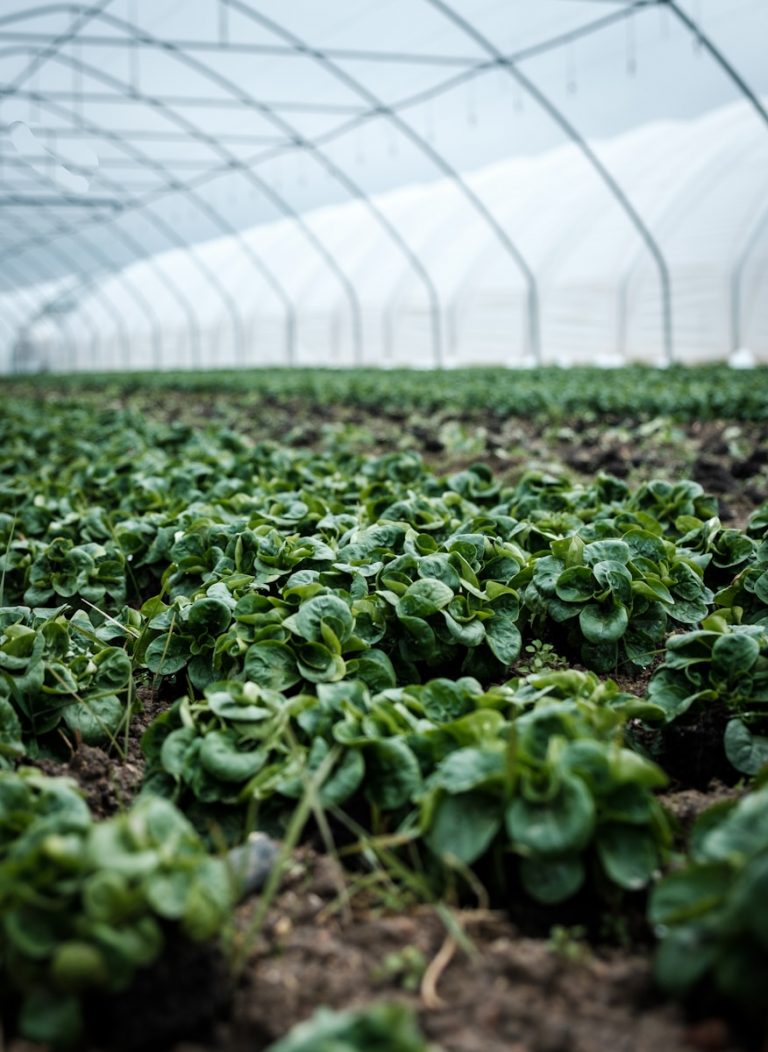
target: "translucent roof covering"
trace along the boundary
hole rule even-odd
[[[162,367],[303,363],[338,365],[707,361],[745,346],[767,361],[768,185],[768,5],[762,0],[366,0],[106,0],[91,4],[0,2],[0,368],[35,369]]]

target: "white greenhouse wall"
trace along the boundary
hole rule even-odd
[[[428,367],[435,364],[434,329],[440,327],[444,365],[533,364],[529,289],[518,265],[450,181],[406,187],[375,197],[372,203],[396,229],[427,274],[426,278],[360,201],[318,209],[303,217],[337,265],[341,278],[293,222],[283,220],[195,246],[195,254],[218,276],[226,295],[210,284],[189,254],[175,250],[138,262],[79,291],[74,279],[0,295],[0,360],[5,369],[40,370],[215,367],[288,364],[289,331],[294,324],[296,365]],[[748,105],[741,101],[686,123],[656,122],[593,146],[657,240],[670,275],[675,360],[692,363],[724,359],[741,344],[760,361],[768,363],[768,137]],[[496,164],[464,177],[529,262],[535,276],[543,363],[664,363],[665,353],[660,270],[628,217],[578,150],[570,144],[535,157]],[[249,260],[243,241],[264,262],[284,290],[285,301]],[[159,272],[193,304],[195,329]],[[51,311],[64,293],[70,309]],[[356,311],[361,339],[356,347]]]

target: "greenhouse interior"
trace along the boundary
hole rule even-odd
[[[768,0],[0,0],[0,1052],[768,1052]]]

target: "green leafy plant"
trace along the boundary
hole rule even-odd
[[[0,607],[0,715],[0,754],[10,749],[10,755],[21,755],[22,738],[31,752],[35,752],[42,737],[58,730],[94,745],[112,742],[129,716],[129,691],[132,671],[130,659],[121,647],[106,645],[93,624],[85,615],[68,619],[56,610],[32,612],[28,607]]]
[[[768,931],[764,906],[768,883],[768,787],[762,786],[738,801],[720,803],[702,814],[692,832],[690,856],[686,863],[659,882],[650,897],[649,918],[660,940],[655,965],[656,979],[665,991],[678,997],[715,992],[738,1006],[740,1012],[763,1024],[767,1021],[764,994],[768,980]]]
[[[724,751],[735,770],[752,776],[768,763],[768,627],[757,625],[729,625],[714,617],[707,624],[715,625],[671,637],[668,642],[664,662],[653,675],[648,688],[648,700],[667,724],[687,718],[693,713],[712,712],[722,725]]]
[[[19,1000],[18,1030],[29,1039],[66,1046],[78,1036],[82,1025],[81,998],[89,989],[113,992],[127,988],[138,969],[148,966],[161,955],[167,927],[176,924],[186,937],[199,942],[217,937],[234,901],[236,882],[224,861],[210,857],[188,822],[168,801],[146,797],[124,814],[95,824],[81,796],[70,780],[49,778],[30,768],[16,773],[0,772],[0,966],[4,997]]]

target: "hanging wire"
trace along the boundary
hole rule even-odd
[[[435,102],[434,98],[429,98],[425,105],[425,137],[429,143],[434,143],[436,139],[435,110]]]
[[[219,43],[223,48],[229,45],[229,8],[227,4],[224,0],[219,0],[218,5],[218,33]]]
[[[566,90],[568,94],[575,95],[578,90],[575,49],[574,42],[572,41],[565,47],[566,77]]]
[[[637,74],[637,47],[635,18],[634,11],[626,18],[626,71],[628,76],[633,77]]]
[[[469,79],[467,86],[467,124],[472,127],[477,126],[478,122],[477,100],[476,93],[476,79],[473,77]]]

